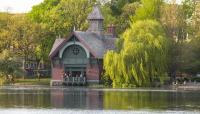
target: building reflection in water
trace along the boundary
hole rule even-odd
[[[103,92],[101,91],[85,89],[52,89],[51,92],[51,106],[54,108],[60,108],[77,109],[103,109]]]
[[[52,107],[61,108],[63,107],[64,101],[63,103],[64,99],[63,100],[64,96],[64,93],[62,89],[52,89],[51,92],[51,103]]]
[[[89,109],[93,110],[97,109],[116,110],[141,110],[145,109],[162,110],[180,110],[184,109],[191,110],[200,110],[200,92],[198,91],[152,91],[146,90],[132,91],[117,91],[112,89],[108,90],[101,89],[81,88],[23,88],[21,89],[17,88],[9,89],[0,89],[0,108],[31,108],[36,109],[45,108],[49,109],[53,108],[70,109],[79,109],[77,110],[85,109]]]

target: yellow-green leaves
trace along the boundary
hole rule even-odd
[[[106,54],[104,58],[104,64],[105,74],[110,77],[110,78],[113,82],[113,87],[120,87],[145,86],[149,86],[153,84],[156,79],[157,82],[157,80],[161,81],[163,78],[163,76],[166,76],[167,65],[168,43],[167,39],[164,34],[163,30],[161,26],[157,21],[153,20],[146,20],[142,21],[136,21],[138,22],[132,24],[130,29],[127,30],[122,36],[123,45],[122,49],[118,52],[111,51]]]
[[[160,6],[164,0],[141,0],[142,3],[140,7],[136,9],[136,16],[135,14],[132,18],[133,21],[141,20],[150,19],[158,19],[160,14],[159,11],[160,13]]]

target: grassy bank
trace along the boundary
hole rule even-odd
[[[41,80],[35,79],[16,79],[14,83],[16,85],[50,85],[50,78],[45,78],[43,79],[39,79]]]

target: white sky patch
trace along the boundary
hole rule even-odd
[[[25,13],[30,11],[32,7],[33,6],[38,4],[42,2],[44,0],[0,0],[0,11],[3,12],[10,11],[8,12],[15,13]]]
[[[178,4],[179,4],[183,3],[181,2],[185,0],[164,0],[169,3],[174,1]]]

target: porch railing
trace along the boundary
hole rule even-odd
[[[64,82],[64,85],[85,85],[86,83],[86,77],[65,77],[64,80],[63,84]]]

